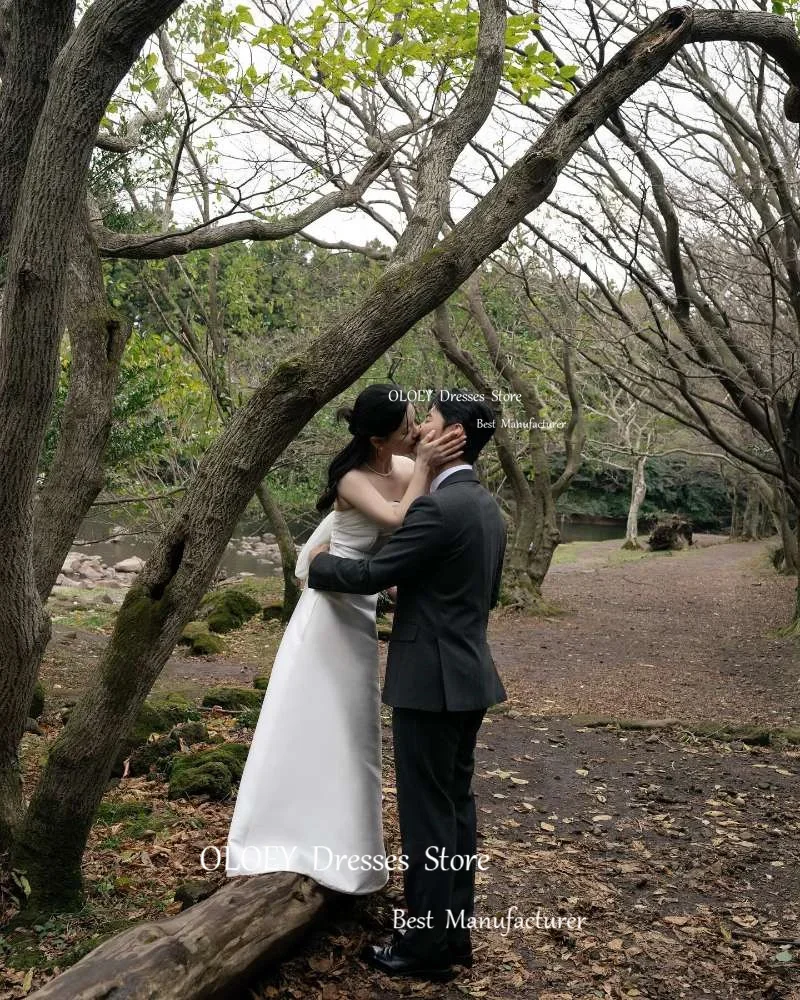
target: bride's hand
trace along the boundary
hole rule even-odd
[[[416,460],[421,463],[431,471],[435,471],[440,467],[452,461],[463,454],[463,447],[467,437],[459,425],[445,430],[439,437],[433,437],[437,432],[433,430],[429,431],[418,443],[416,451]]]

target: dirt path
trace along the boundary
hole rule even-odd
[[[492,649],[510,694],[530,711],[547,715],[582,714],[653,716],[780,724],[800,721],[800,645],[770,636],[770,631],[790,620],[794,597],[794,580],[776,575],[768,566],[765,542],[716,544],[712,536],[700,536],[700,547],[608,565],[619,547],[617,542],[602,542],[583,549],[583,557],[554,567],[543,588],[544,596],[562,606],[565,616],[541,621],[517,617],[497,620],[491,630]]]

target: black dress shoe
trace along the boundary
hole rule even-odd
[[[468,934],[462,936],[449,938],[448,945],[450,961],[454,964],[466,967],[473,967],[473,961],[472,948],[470,935]]]
[[[470,968],[473,966],[473,957],[470,945],[465,948],[456,946],[450,946],[449,953],[451,963],[457,965]]]
[[[370,965],[390,976],[406,976],[434,981],[447,981],[453,978],[457,973],[452,967],[448,956],[424,960],[420,958],[399,953],[395,946],[367,945],[361,952],[362,959]]]

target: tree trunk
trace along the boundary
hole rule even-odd
[[[798,556],[798,538],[789,520],[788,505],[785,490],[782,486],[777,485],[771,489],[770,511],[772,515],[774,524],[782,540],[783,560],[782,572],[789,574],[797,574],[800,570],[800,560]]]
[[[103,457],[110,430],[114,396],[120,361],[129,332],[107,305],[99,260],[84,213],[76,226],[67,296],[67,315],[72,351],[71,377],[57,449],[44,485],[35,499],[33,535],[33,567],[37,590],[42,606],[46,601],[81,522],[104,484]],[[5,735],[0,767],[0,844],[11,845],[11,826],[17,826],[22,817],[22,802],[18,789],[15,746],[12,759],[10,746],[17,740],[15,728],[0,727]],[[31,644],[28,662],[34,681],[50,634],[49,619],[38,639]],[[21,687],[17,700],[5,708],[16,717],[24,706],[23,725],[31,700],[26,687]],[[47,617],[42,607],[42,622]]]
[[[631,496],[626,529],[626,538],[622,548],[633,550],[642,548],[638,541],[638,517],[641,506],[646,494],[645,467],[647,456],[637,456],[632,479]]]
[[[530,451],[532,459],[533,478],[530,484],[534,505],[536,530],[532,546],[528,554],[528,574],[531,581],[536,599],[534,606],[535,611],[546,612],[551,610],[549,604],[542,599],[541,588],[550,567],[555,550],[560,542],[560,537],[553,485],[545,447],[544,433],[540,430],[533,430],[531,434]]]
[[[741,534],[741,520],[739,506],[739,493],[735,485],[732,488],[731,511],[731,522],[729,536],[732,541],[739,538]]]
[[[543,432],[532,429],[529,434],[529,451],[532,461],[533,479],[528,480],[513,455],[513,447],[505,429],[500,427],[494,436],[501,464],[511,485],[514,497],[513,534],[506,554],[503,577],[503,604],[531,614],[546,613],[552,610],[551,605],[543,598],[541,589],[550,567],[555,550],[560,541],[557,512],[551,486],[550,471],[545,450]]]
[[[29,149],[25,173],[13,200],[18,203],[9,248],[0,322],[0,623],[0,828],[0,851],[9,846],[23,810],[17,753],[27,717],[40,659],[50,637],[50,623],[39,596],[33,561],[33,513],[38,461],[54,398],[69,250],[98,126],[113,93],[152,29],[179,5],[180,0],[130,0],[125,4],[94,3],[60,54]],[[8,108],[10,80],[4,79],[0,99],[3,108]],[[19,57],[36,59],[35,43]],[[0,194],[4,199],[8,192],[6,176]],[[14,5],[16,11],[28,10],[25,5]]]
[[[25,3],[7,4],[9,34],[2,74],[3,87],[0,93],[0,133],[3,143],[3,154],[0,158],[0,251],[5,251],[10,240],[15,212],[19,203],[19,192],[40,114],[47,95],[53,64],[72,27],[75,4],[74,0],[29,0]]]
[[[795,604],[793,618],[789,624],[778,630],[778,634],[784,637],[800,638],[800,572],[797,576],[795,591]],[[800,512],[798,512],[797,522],[795,532],[795,548],[800,550]]]
[[[286,873],[235,877],[208,898],[169,919],[138,924],[102,944],[30,997],[30,1000],[149,1000],[196,1000],[245,995],[255,976],[284,955],[291,945],[315,923],[334,894],[307,877]]]
[[[761,513],[760,497],[757,491],[749,484],[747,490],[745,509],[742,516],[742,525],[741,536],[743,540],[754,540],[758,538],[758,525],[760,521]]]
[[[300,597],[301,591],[294,573],[297,556],[294,539],[281,509],[265,481],[257,488],[256,493],[275,536],[280,551],[282,572],[284,580],[284,590],[282,620],[287,623]]]
[[[70,271],[66,302],[66,320],[71,346],[71,364],[69,390],[64,409],[56,451],[44,484],[37,494],[34,515],[34,563],[37,587],[42,601],[46,601],[84,518],[102,489],[105,479],[104,456],[111,429],[114,400],[122,357],[131,329],[108,304],[99,257],[92,236],[85,210],[78,221],[70,262]]]

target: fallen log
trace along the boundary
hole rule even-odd
[[[210,897],[165,920],[141,923],[106,941],[28,998],[32,1000],[155,1000],[217,1000],[230,996],[242,996],[241,989],[268,965],[281,957],[319,918],[330,899],[338,894],[319,885],[313,879],[290,872],[234,877]]]

